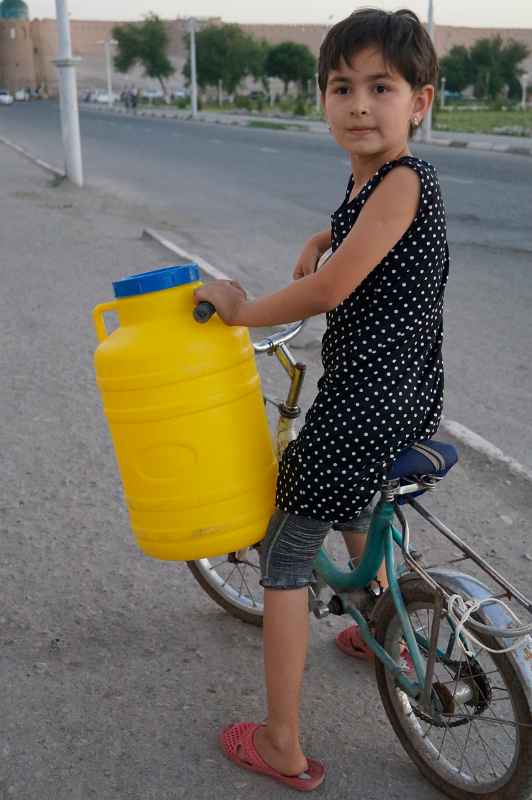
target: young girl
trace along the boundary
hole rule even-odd
[[[308,639],[308,588],[314,559],[330,526],[343,530],[351,555],[357,558],[364,545],[366,522],[360,518],[394,459],[404,449],[436,432],[442,410],[443,376],[441,351],[443,294],[449,268],[443,204],[434,167],[410,154],[408,139],[431,105],[437,77],[437,59],[430,39],[414,12],[362,9],[331,28],[320,50],[319,79],[325,113],[335,142],[349,154],[352,170],[344,202],[332,216],[332,227],[312,237],[305,246],[293,273],[294,281],[284,289],[251,302],[236,282],[214,281],[196,291],[195,301],[211,301],[226,324],[256,327],[287,323],[326,312],[327,326],[322,345],[323,374],[318,383],[319,390],[296,441],[287,447],[280,465],[275,510],[261,546],[261,583],[264,587],[264,657],[268,707],[267,721],[263,724],[241,723],[227,727],[219,736],[224,753],[241,766],[270,776],[298,790],[313,790],[324,780],[324,765],[304,755],[299,739],[299,699]],[[339,636],[338,644],[353,656],[366,654],[355,625]],[[332,245],[333,255],[319,271],[314,271],[321,255]],[[384,584],[383,572],[375,577]]]

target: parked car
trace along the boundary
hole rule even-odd
[[[97,92],[93,100],[98,103],[103,104],[109,104],[109,96],[107,91],[101,91]],[[113,103],[118,101],[120,97],[116,94],[112,92],[111,98]]]
[[[164,99],[164,95],[161,89],[144,89],[142,92],[142,97],[148,100]]]
[[[15,101],[23,101],[25,102],[30,100],[31,94],[30,96],[30,91],[27,89],[20,89],[15,92],[14,97]]]
[[[0,88],[0,104],[7,105],[11,105],[14,101],[14,99],[12,95],[6,90],[1,90]]]

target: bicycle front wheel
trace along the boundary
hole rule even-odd
[[[376,670],[379,691],[385,710],[402,745],[426,778],[449,797],[459,800],[526,800],[532,787],[532,732],[530,711],[522,680],[509,655],[490,653],[475,645],[473,655],[468,657],[457,643],[452,626],[444,610],[441,620],[430,710],[398,688],[391,673],[377,659]],[[421,579],[401,580],[403,597],[422,655],[428,658],[428,644],[435,611],[434,593]],[[377,615],[375,636],[381,645],[397,660],[404,640],[399,618],[390,595],[382,599]],[[497,648],[496,640],[478,636],[487,646]]]
[[[263,589],[259,582],[260,578],[260,566],[258,545],[246,549],[210,559],[206,558],[187,562],[189,568],[197,581],[201,586],[218,605],[235,617],[247,623],[258,626],[262,626],[263,616]]]

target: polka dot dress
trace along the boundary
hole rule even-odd
[[[332,246],[335,251],[350,231],[366,201],[379,183],[396,165],[409,166],[420,178],[420,201],[415,219],[404,235],[350,296],[327,314],[327,327],[322,344],[323,375],[318,382],[318,392],[296,440],[286,448],[280,467],[277,489],[276,507],[291,513],[335,523],[351,521],[368,503],[377,490],[389,466],[401,451],[420,439],[433,436],[439,425],[443,403],[442,326],[443,301],[449,266],[444,205],[434,167],[423,160],[407,156],[382,166],[351,202],[353,176],[349,182],[344,203],[332,214]]]

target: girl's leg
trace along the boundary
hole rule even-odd
[[[342,530],[344,541],[349,554],[352,559],[354,564],[360,559],[364,551],[367,535],[365,532],[359,532],[355,530]],[[386,589],[388,585],[385,565],[383,561],[376,575],[376,580],[382,589]]]
[[[312,575],[312,566],[329,528],[329,523],[290,514],[277,510],[273,515],[260,549],[262,584],[264,588],[264,617],[263,626],[264,660],[268,710],[267,723],[257,730],[254,739],[256,749],[267,763],[284,774],[297,775],[307,770],[308,766],[299,741],[299,713],[300,693],[307,649],[309,625],[308,588]]]
[[[300,692],[308,643],[308,587],[297,589],[264,589],[264,662],[267,692],[268,714],[267,724],[256,732],[254,742],[257,750],[266,762],[284,774],[296,775],[305,771],[308,765],[299,741],[299,712]]]

